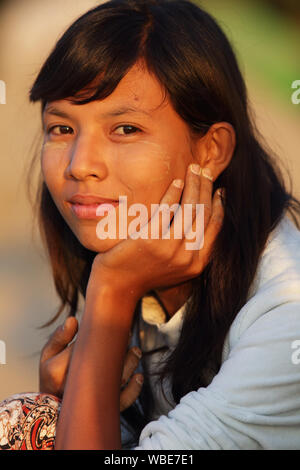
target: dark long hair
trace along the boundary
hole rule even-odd
[[[205,134],[212,124],[223,121],[231,123],[236,133],[236,147],[230,164],[214,183],[214,189],[221,187],[226,189],[225,215],[222,229],[215,243],[210,262],[201,274],[192,280],[192,297],[185,316],[181,334],[176,348],[169,356],[161,373],[161,378],[168,376],[171,380],[174,400],[178,403],[181,397],[191,391],[207,385],[220,367],[224,340],[235,317],[245,303],[267,238],[286,212],[290,213],[298,227],[296,215],[300,213],[300,203],[287,191],[275,158],[262,142],[250,115],[246,88],[232,48],[223,32],[211,16],[189,0],[112,0],[91,10],[75,21],[59,40],[43,66],[30,92],[31,102],[41,101],[43,111],[46,102],[72,97],[78,105],[109,96],[131,67],[141,59],[149,72],[154,74],[163,86],[175,110],[188,125],[192,136]],[[38,195],[40,228],[50,257],[56,289],[61,301],[60,313],[67,307],[71,316],[77,312],[79,293],[84,297],[91,267],[95,254],[80,244],[58,211],[43,180]],[[124,415],[138,433],[150,417],[150,401],[149,388],[145,385],[141,397],[143,412],[140,416],[132,407]]]

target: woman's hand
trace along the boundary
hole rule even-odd
[[[78,323],[76,317],[68,317],[63,325],[60,326],[55,330],[42,350],[39,369],[40,375],[40,392],[54,395],[62,399],[68,369],[73,349],[74,343],[71,343],[75,336],[78,330]],[[134,373],[139,363],[141,356],[141,350],[137,347],[133,347],[127,351],[124,363],[122,378],[122,388],[120,396],[120,411],[122,412],[133,404],[141,392],[143,380],[143,375],[139,373],[134,375]]]
[[[179,216],[179,211],[176,212],[171,224],[163,226],[163,222],[158,210],[154,213],[152,218],[142,227],[141,232],[148,234],[146,239],[141,238],[133,239],[132,235],[109,250],[96,256],[92,268],[87,292],[96,291],[100,283],[115,285],[118,292],[123,291],[127,295],[133,295],[137,300],[148,291],[155,288],[175,285],[195,277],[201,273],[209,261],[214,243],[223,223],[224,211],[219,191],[212,196],[213,182],[210,176],[206,171],[202,171],[201,175],[194,173],[190,166],[187,171],[184,187],[184,191],[173,183],[169,187],[161,200],[160,205],[166,204],[170,207],[174,204],[178,204],[181,198],[182,220],[184,220],[185,204],[192,204],[193,210],[193,219],[192,231],[196,230],[196,204],[204,204],[204,244],[200,249],[186,250],[187,237],[182,229],[182,235],[180,239],[174,237],[176,220]],[[159,239],[151,239],[151,223],[159,226]]]
[[[40,392],[54,395],[60,398],[62,398],[65,383],[74,343],[71,343],[75,336],[78,330],[78,323],[76,317],[68,317],[63,325],[59,326],[50,337],[43,349],[41,353],[39,368],[40,388]]]
[[[120,400],[120,410],[121,412],[128,408],[135,402],[139,395],[141,391],[143,383],[143,376],[141,373],[135,374],[134,373],[139,363],[141,356],[141,352],[138,347],[134,347],[128,350],[125,358],[122,376]]]

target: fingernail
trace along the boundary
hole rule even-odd
[[[180,179],[177,179],[173,180],[173,185],[178,188],[182,189],[184,185],[184,181]]]
[[[210,169],[211,168],[205,168],[202,170],[202,174],[203,176],[211,181],[213,181],[213,177],[212,172]]]
[[[136,347],[135,346],[132,350],[133,354],[134,353],[140,360],[142,356],[142,353],[140,349]]]
[[[143,376],[139,375],[135,377],[136,382],[140,385],[144,385],[143,384],[144,379]]]
[[[200,175],[201,171],[201,168],[199,164],[196,164],[194,163],[190,165],[190,168],[191,172],[192,172],[197,175]]]
[[[218,195],[221,199],[225,199],[225,188],[218,188],[217,193]]]

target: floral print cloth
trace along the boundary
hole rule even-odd
[[[61,402],[56,396],[37,393],[27,393],[14,395],[0,403],[0,450],[54,450],[54,444],[57,421],[60,409]]]

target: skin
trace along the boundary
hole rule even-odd
[[[141,203],[145,205],[151,215],[151,204],[158,204],[172,181],[176,179],[184,179],[188,165],[193,162],[210,168],[214,180],[230,162],[235,143],[234,129],[227,123],[218,123],[202,138],[192,139],[187,125],[174,110],[157,79],[146,70],[142,63],[136,63],[121,81],[113,93],[105,99],[78,106],[66,100],[49,103],[46,107],[43,117],[45,133],[42,155],[42,170],[45,181],[58,209],[73,232],[81,243],[90,250],[101,253],[105,252],[119,243],[119,239],[100,240],[96,234],[96,226],[99,220],[79,220],[71,211],[67,201],[74,194],[80,192],[90,192],[106,198],[118,199],[119,195],[127,195],[127,204]],[[157,292],[170,315],[174,314],[190,294],[190,283],[159,290]],[[128,106],[138,108],[147,113],[128,113],[111,117],[102,115],[122,106]],[[69,116],[65,119],[52,113],[53,107]],[[67,126],[68,133],[63,134],[60,126]],[[118,216],[119,208],[116,208],[118,235]],[[129,225],[134,216],[128,216]],[[122,125],[133,126],[125,129]]]
[[[39,369],[40,386],[39,388],[41,393],[52,394],[62,399],[69,365],[74,345],[74,338],[78,330],[78,320],[74,317],[68,317],[64,323],[58,327],[50,337],[44,347],[41,354]],[[133,347],[128,350],[125,358],[122,376],[122,389],[120,395],[120,410],[121,412],[133,404],[140,394],[143,382],[143,375],[139,373],[135,373],[142,355],[141,350],[137,347]]]
[[[42,171],[47,185],[58,208],[68,224],[83,245],[93,251],[102,252],[116,245],[118,240],[99,240],[96,235],[96,221],[79,221],[71,212],[65,200],[77,192],[90,192],[107,198],[118,199],[119,195],[126,195],[128,206],[135,203],[143,203],[151,213],[151,203],[158,203],[172,180],[184,175],[186,166],[190,160],[189,136],[187,127],[180,118],[163,99],[164,95],[162,88],[152,77],[136,67],[129,72],[111,96],[104,100],[90,103],[80,106],[73,105],[67,100],[50,103],[44,114],[44,124],[48,129],[54,125],[71,126],[73,134],[59,135],[59,128],[46,135],[42,155]],[[151,115],[131,113],[109,118],[101,118],[101,114],[127,104],[142,109]],[[69,114],[70,119],[62,119],[50,114],[51,106]],[[137,127],[140,131],[131,130],[131,134],[124,134],[123,124]],[[133,220],[133,216],[128,219]]]
[[[223,208],[220,198],[216,193],[212,199],[212,181],[188,171],[185,189],[182,196],[184,203],[200,200],[206,207],[204,220],[205,242],[201,250],[189,251],[185,250],[183,241],[172,238],[165,240],[127,239],[107,252],[98,254],[94,260],[87,288],[85,307],[70,365],[61,409],[56,432],[55,449],[121,449],[120,419],[119,408],[122,370],[136,303],[143,294],[157,285],[162,286],[175,285],[192,278],[201,272],[208,262],[214,241],[222,226]],[[180,199],[183,190],[171,184],[160,203],[175,203]],[[142,254],[143,262],[140,266],[136,261],[136,254],[139,250]]]
[[[45,181],[60,212],[80,242],[86,247],[97,252],[88,282],[84,312],[71,358],[57,430],[56,449],[121,449],[120,424],[120,389],[132,320],[137,301],[149,290],[155,290],[171,316],[182,305],[190,291],[190,280],[200,274],[210,259],[213,244],[221,228],[224,212],[220,197],[213,193],[213,182],[228,165],[233,154],[235,143],[235,134],[231,125],[224,122],[214,124],[203,137],[192,137],[186,124],[174,110],[168,99],[162,100],[163,90],[159,82],[137,63],[123,79],[113,93],[104,100],[77,107],[68,100],[48,104],[44,115],[45,139],[42,157],[42,168]],[[189,251],[185,249],[185,239],[157,239],[98,240],[96,236],[96,222],[76,219],[65,201],[77,192],[92,192],[103,197],[118,199],[118,195],[127,195],[129,205],[141,202],[149,208],[152,203],[185,204],[204,203],[204,246],[199,250]],[[141,108],[151,115],[128,113],[122,116],[104,117],[103,113],[125,104]],[[129,135],[120,135],[120,125],[134,126],[142,130]],[[206,170],[202,175],[191,172],[190,163],[196,163]],[[49,112],[54,105],[69,116],[62,118]],[[68,126],[68,135],[49,129],[54,126]],[[172,185],[173,179],[180,179],[185,187]],[[147,226],[155,221],[155,214]],[[171,236],[175,226],[171,224]]]

